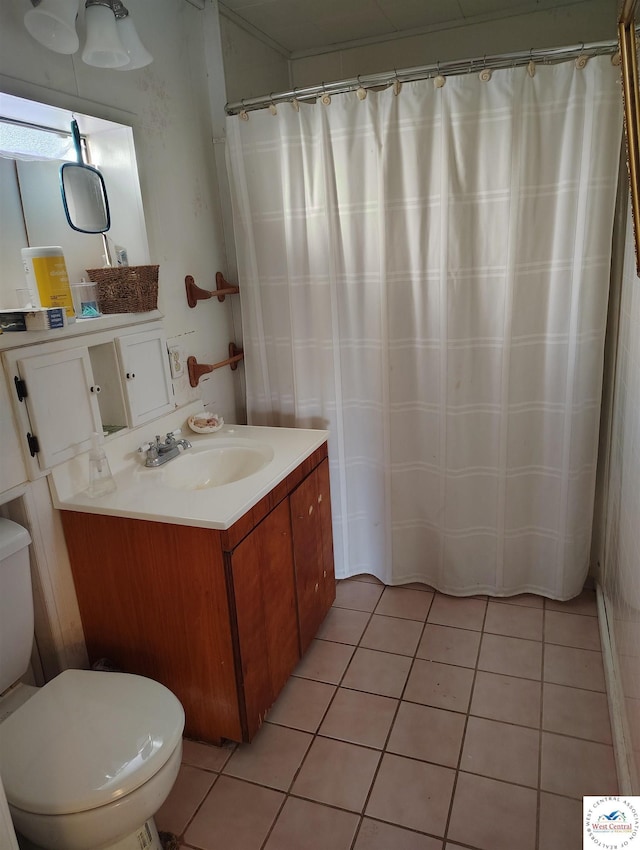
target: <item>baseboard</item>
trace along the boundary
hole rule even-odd
[[[640,793],[634,765],[624,697],[621,683],[614,631],[609,625],[612,621],[611,606],[600,584],[596,582],[598,617],[604,668],[606,690],[607,694],[615,760],[620,795],[627,796]]]

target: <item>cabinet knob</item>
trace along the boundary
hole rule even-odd
[[[313,505],[310,505],[308,510],[308,514],[310,515],[312,514],[314,509]]]
[[[316,583],[315,585],[314,592],[316,592],[317,594],[319,587],[319,583]]]
[[[318,496],[318,503],[321,503],[323,499],[322,493],[321,492]]]
[[[94,394],[97,394],[101,392],[101,388],[99,385],[95,385],[90,387],[90,392]]]
[[[131,380],[135,378],[135,373],[131,372],[127,372],[126,374],[126,378],[129,380]]]

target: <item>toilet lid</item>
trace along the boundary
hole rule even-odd
[[[184,711],[179,701],[166,687],[152,680],[137,675],[79,670],[67,670],[48,683],[0,725],[0,773],[9,803],[22,810],[43,814],[60,814],[84,811],[108,804],[134,790],[153,776],[169,758],[180,741],[184,725]]]

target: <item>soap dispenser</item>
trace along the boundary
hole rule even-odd
[[[89,453],[89,486],[86,492],[89,497],[97,497],[109,494],[116,490],[116,484],[111,472],[105,452],[99,441],[99,434],[94,432],[92,438],[92,447]]]

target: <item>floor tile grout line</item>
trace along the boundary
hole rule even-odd
[[[355,848],[362,825],[364,821],[365,813],[383,761],[390,736],[398,714],[402,699],[402,695],[408,679],[413,662],[409,668],[403,689],[400,696],[397,700],[395,710],[384,741],[381,749],[379,758],[360,814],[360,818],[350,847]],[[360,638],[359,645],[362,649],[362,640],[377,609],[384,595],[384,589],[377,601],[369,621]],[[414,654],[414,659],[424,631],[424,622],[419,637]],[[434,599],[436,594],[432,594],[425,617],[425,622]]]
[[[299,774],[304,764],[313,745],[320,735],[320,730],[332,706],[343,681],[355,655],[362,639],[371,620],[378,603],[384,591],[383,585],[375,605],[372,611],[368,612],[362,612],[368,614],[368,618],[357,642],[335,688],[334,692],[315,730],[309,747],[300,765],[296,774],[296,779]],[[363,817],[364,806],[362,812],[355,814],[359,814],[359,821],[353,836],[352,847],[357,839]],[[290,793],[291,793],[295,782],[295,778],[290,787]],[[378,767],[382,757],[380,755],[378,765]],[[332,607],[336,604],[334,600]]]
[[[386,735],[377,765],[364,802],[359,823],[351,845],[352,850],[354,850],[370,799],[378,777],[384,757],[387,753],[387,749],[403,698],[416,658],[416,654],[420,645],[426,626],[427,619],[435,598],[435,592],[429,602],[418,641],[407,674],[405,681],[397,701],[394,713]],[[382,593],[378,600],[378,605],[382,597]]]
[[[182,831],[178,836],[179,842],[182,843],[182,839],[185,835],[197,815],[203,806],[211,791],[218,781],[221,775],[219,772],[216,777],[198,805],[185,825]]]
[[[547,607],[545,602],[543,609],[543,638],[541,664],[540,689],[539,724],[538,739],[538,776],[536,796],[536,820],[535,849],[539,850],[540,840],[541,806],[542,770],[542,756],[544,709],[545,663],[546,642],[544,638],[546,634],[546,619]]]
[[[461,772],[462,759],[468,726],[476,680],[484,633],[484,626],[486,621],[488,610],[488,600],[485,607],[476,656],[476,661],[473,671],[473,675],[468,700],[463,728],[463,732],[461,737],[457,763],[455,770],[454,779],[446,822],[445,824],[444,841],[446,846],[450,828],[459,776]]]

